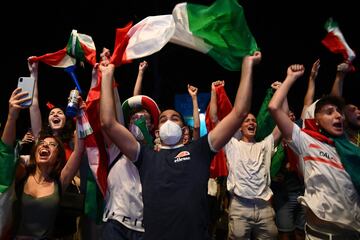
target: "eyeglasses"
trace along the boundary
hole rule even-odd
[[[58,143],[52,142],[48,142],[44,140],[40,140],[42,141],[39,141],[39,145],[47,145],[53,148],[56,148],[58,145]]]

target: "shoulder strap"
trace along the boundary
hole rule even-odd
[[[111,169],[122,156],[123,154],[121,151],[114,160],[108,167],[108,171],[109,173]]]
[[[57,185],[58,189],[58,192],[61,200],[62,194],[62,185],[60,179],[56,178],[55,181]]]

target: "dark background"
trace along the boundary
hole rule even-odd
[[[337,22],[349,45],[356,53],[360,54],[359,23],[359,11],[354,1],[319,1],[282,1],[238,0],[244,9],[248,24],[262,52],[263,58],[261,63],[255,70],[252,111],[257,112],[267,89],[273,81],[284,79],[289,64],[304,63],[306,70],[304,77],[296,82],[289,95],[290,105],[299,116],[307,84],[307,80],[312,64],[317,58],[321,58],[321,65],[316,85],[316,97],[329,92],[335,76],[336,67],[341,61],[341,57],[330,52],[320,43],[326,34],[324,24],[329,17],[333,17]],[[12,1],[1,7],[2,65],[1,94],[1,123],[5,123],[8,107],[8,98],[17,84],[18,77],[29,75],[27,67],[27,57],[34,55],[40,55],[59,50],[66,45],[72,29],[91,36],[96,44],[98,58],[103,46],[113,50],[116,28],[125,26],[130,20],[136,23],[150,15],[170,14],[176,3],[183,2],[170,0],[127,1],[67,2],[68,1],[26,2]],[[220,79],[226,80],[225,88],[231,100],[234,100],[239,81],[240,72],[231,72],[224,69],[208,56],[183,47],[169,43],[159,52],[144,59],[150,62],[143,81],[143,93],[154,98],[162,110],[174,106],[174,95],[180,93],[187,93],[186,84],[190,83],[198,87],[200,92],[209,92],[211,82]],[[41,108],[45,110],[45,104],[48,100],[56,105],[66,106],[69,92],[75,87],[70,77],[62,70],[39,63],[39,96]],[[116,78],[119,85],[120,98],[123,100],[131,96],[137,74],[140,59],[116,69]],[[344,85],[344,98],[359,105],[359,71],[348,75]],[[91,66],[85,63],[85,68],[77,68],[76,72],[82,89],[87,93],[91,79]],[[30,126],[27,109],[21,113],[18,123],[20,136]],[[190,2],[210,5],[213,1],[199,0]],[[355,68],[360,68],[358,57],[354,62]]]

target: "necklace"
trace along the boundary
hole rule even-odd
[[[33,174],[32,176],[35,182],[39,185],[47,184],[45,183],[47,182],[45,178],[43,182],[38,181]]]

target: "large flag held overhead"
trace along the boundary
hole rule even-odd
[[[116,37],[114,51],[110,62],[118,66],[122,63],[127,63],[134,59],[136,59],[148,56],[162,49],[169,41],[175,31],[175,24],[172,15],[161,15],[157,16],[151,16],[147,17],[132,27],[132,23],[127,24],[124,28],[118,28],[116,31]]]
[[[338,26],[337,22],[331,18],[326,22],[325,27],[328,33],[322,41],[322,44],[332,52],[335,53],[339,53],[343,55],[344,60],[351,63],[356,56],[354,51],[350,48],[343,35],[339,27]]]
[[[144,19],[132,27],[128,32],[129,40],[125,53],[127,59],[133,59],[142,57],[150,55],[160,50],[168,43],[170,39],[173,35],[175,31],[175,26],[172,15],[160,15],[158,16],[150,16]]]
[[[210,6],[206,6],[188,3],[183,3],[177,4],[173,10],[173,16],[176,28],[175,33],[171,39],[170,42],[184,46],[204,53],[209,55],[222,66],[229,70],[240,70],[242,59],[245,55],[251,54],[259,49],[255,40],[249,29],[247,24],[242,6],[238,4],[237,0],[217,0]]]
[[[91,37],[87,35],[78,33],[73,29],[71,34],[66,47],[56,52],[44,54],[44,55],[36,57],[32,57],[30,61],[34,62],[39,61],[44,62],[44,63],[54,67],[65,68],[72,66],[76,64],[76,60],[82,61],[87,60],[93,66],[96,62],[96,50],[95,45]]]
[[[209,55],[222,66],[229,70],[240,70],[242,59],[245,55],[251,54],[258,49],[257,44],[247,25],[243,9],[235,0],[218,0],[210,6],[186,3],[177,4],[173,10],[172,15],[149,16],[130,28],[128,23],[126,27],[117,30],[117,37],[120,36],[121,41],[116,40],[113,58],[116,56],[116,60],[112,58],[111,62],[117,66],[135,59],[147,56],[159,51],[169,42],[193,49]],[[123,56],[119,56],[116,49],[120,49],[126,47],[126,49]]]
[[[113,53],[111,57],[110,62],[114,64],[115,66],[119,66],[123,63],[129,62],[130,60],[129,58],[128,60],[124,51],[128,44],[129,38],[128,33],[130,29],[132,26],[132,22],[130,22],[123,28],[117,28],[116,31],[116,35]]]

